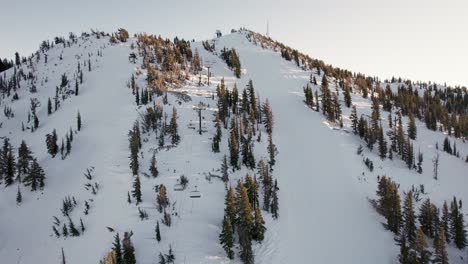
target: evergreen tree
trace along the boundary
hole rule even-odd
[[[50,97],[48,99],[47,111],[48,115],[51,115],[52,113],[52,103]]]
[[[21,204],[22,200],[22,196],[21,191],[19,185],[18,186],[17,194],[16,199],[16,201],[18,205]]]
[[[416,238],[416,234],[415,215],[413,204],[413,193],[410,191],[405,194],[405,198],[404,200],[402,217],[403,223],[403,230],[402,228],[403,235],[405,235],[408,242],[412,243],[414,242]]]
[[[128,264],[136,264],[136,260],[134,250],[135,252],[134,247],[130,237],[132,235],[127,232],[125,232],[124,235],[124,237],[122,241],[123,261],[123,263]]]
[[[423,231],[419,228],[416,232],[415,243],[414,241],[413,249],[416,256],[416,259],[418,264],[428,264],[431,258],[431,253],[428,249],[428,246]]]
[[[382,127],[381,127],[377,130],[379,130],[379,135],[378,139],[379,147],[379,155],[382,160],[383,160],[386,158],[387,152],[387,142],[386,142]]]
[[[68,235],[68,229],[65,223],[63,225],[62,231],[62,235],[65,237],[69,236]]]
[[[223,162],[221,166],[222,178],[223,182],[227,183],[229,180],[228,168],[227,159],[226,155],[224,155],[223,160]]]
[[[350,107],[352,102],[351,98],[350,87],[346,85],[344,91],[344,98],[345,104],[348,108]]]
[[[449,209],[448,205],[446,201],[444,201],[443,208],[442,208],[441,227],[443,228],[447,244],[448,243],[450,242],[450,234],[449,230],[450,222],[450,216]]]
[[[161,236],[160,231],[159,222],[158,220],[155,228],[156,238],[156,239],[159,243],[161,240]]]
[[[77,117],[77,130],[80,131],[82,126],[82,121],[81,116],[79,111],[78,110]]]
[[[229,259],[234,259],[234,253],[233,249],[232,249],[234,245],[233,230],[230,217],[224,216],[222,228],[222,231],[219,237],[219,240]]]
[[[461,208],[457,202],[456,198],[454,197],[453,201],[451,204],[451,211],[450,215],[451,223],[451,235],[455,244],[458,249],[462,249],[466,247],[467,241],[467,236],[464,224],[463,212],[462,212]]]
[[[216,114],[215,121],[216,133],[214,137],[213,138],[212,148],[213,152],[218,153],[220,150],[220,144],[222,133],[221,129],[221,125],[220,121],[219,114]]]
[[[270,161],[269,159],[270,170],[275,165],[276,161],[275,156],[276,156],[278,152],[276,147],[272,140],[272,136],[273,135],[269,134],[268,139],[268,150]]]
[[[29,149],[24,140],[23,139],[18,150],[18,173],[21,174],[26,174],[28,173],[30,161],[32,160],[32,153]]]
[[[277,185],[277,180],[275,180],[274,186],[272,189],[272,194],[271,209],[272,216],[275,220],[276,219],[279,217],[279,212],[278,214],[279,209],[279,205],[278,196],[277,192],[279,189]]]
[[[352,107],[351,116],[350,114],[351,125],[354,134],[357,134],[358,130],[357,131],[358,125],[358,120],[356,107],[354,104]]]
[[[158,209],[160,213],[169,205],[169,201],[167,197],[167,192],[166,188],[162,183],[159,188],[159,193],[157,199]]]
[[[410,138],[414,140],[416,139],[417,132],[417,128],[416,127],[414,115],[411,113],[410,112],[409,118],[408,131],[407,131],[409,138]]]
[[[80,217],[80,225],[82,233],[86,230],[85,229],[82,219]]]
[[[7,148],[3,150],[6,151],[6,155],[4,152],[3,156],[7,155],[6,156],[2,161],[3,169],[3,173],[4,181],[6,186],[13,184],[17,166],[14,154],[13,149],[10,143],[6,141],[8,143]]]
[[[142,197],[141,189],[141,185],[139,176],[137,175],[135,178],[133,185],[132,196],[135,198],[137,206],[140,202],[142,202],[142,200],[141,195]]]
[[[119,233],[117,233],[114,238],[113,249],[113,250],[115,253],[115,264],[125,264],[123,259],[122,252],[122,248],[120,240]]]
[[[78,230],[75,226],[73,222],[70,217],[68,217],[69,223],[69,227],[70,235],[73,236],[79,236],[80,234]]]
[[[422,204],[420,208],[420,210],[418,218],[420,223],[420,227],[424,234],[431,238],[434,237],[435,230],[434,229],[435,216],[433,211],[433,207],[431,203],[429,198],[427,198]]]
[[[264,237],[264,232],[266,231],[265,222],[263,219],[259,206],[255,208],[254,219],[254,223],[252,233],[252,238],[257,241],[263,241]]]
[[[159,173],[158,168],[157,170],[156,162],[155,153],[153,153],[150,163],[150,167],[149,170],[151,174],[153,177],[157,177]]]
[[[75,86],[75,96],[78,96],[79,92],[79,88],[78,79],[76,79]]]
[[[177,145],[179,143],[180,139],[180,137],[178,133],[177,116],[177,111],[175,107],[173,107],[172,117],[170,121],[169,127],[170,127],[171,142],[173,145]]]
[[[233,118],[232,120],[229,143],[230,155],[230,162],[232,167],[235,168],[239,169],[239,149],[238,144],[237,129],[237,125]]]
[[[271,107],[268,99],[267,98],[264,104],[263,103],[262,110],[263,114],[262,115],[264,119],[263,120],[266,130],[268,134],[272,134],[273,130],[274,123],[273,119],[273,115]]]
[[[440,228],[438,232],[436,232],[436,236],[434,240],[434,256],[433,263],[436,264],[448,264],[448,255],[446,247],[446,240],[445,233],[443,228]]]
[[[253,225],[252,214],[251,215],[252,208],[249,199],[248,195],[247,190],[240,181],[237,188],[238,196],[237,195],[238,202],[238,206],[237,210],[239,218],[237,228],[241,250],[240,251],[240,257],[244,264],[254,264],[254,258],[252,248],[251,237]]]
[[[31,191],[36,191],[38,187],[42,189],[44,186],[44,182],[45,176],[44,172],[42,168],[38,163],[35,157],[32,161],[30,170],[28,175],[23,179],[23,183],[27,186],[31,186]]]
[[[129,132],[129,138],[130,144],[129,142],[130,154],[130,167],[132,171],[133,175],[138,175],[139,170],[138,153],[140,144],[140,140],[136,128],[135,130],[136,125],[135,125],[133,130]]]
[[[237,223],[236,218],[236,203],[234,191],[232,187],[230,186],[227,192],[225,199],[225,216],[229,219],[232,226],[232,232],[236,231],[235,230],[235,224]]]

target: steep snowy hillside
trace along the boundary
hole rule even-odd
[[[237,196],[236,206],[241,208],[242,185],[249,186],[247,174],[258,181],[258,196],[249,202],[261,209],[266,229],[263,239],[251,240],[255,263],[398,263],[399,248],[392,233],[384,227],[385,220],[368,201],[375,198],[379,176],[387,175],[399,183],[401,193],[424,186],[425,191],[415,205],[416,212],[426,197],[440,208],[445,200],[450,202],[454,196],[467,202],[468,163],[440,150],[439,180],[433,180],[433,163],[436,142],[441,146],[446,134],[429,130],[417,120],[417,138],[413,142],[414,148],[425,155],[421,174],[407,168],[404,162],[396,158],[381,160],[377,151],[364,150],[357,156],[358,145],[366,145],[351,131],[350,108],[345,107],[343,95],[339,95],[343,111],[343,127],[331,122],[304,104],[304,87],[309,83],[314,91],[320,92],[320,85],[310,84],[311,76],[321,81],[323,73],[298,67],[294,62],[283,59],[280,52],[257,45],[248,39],[249,31],[240,31],[205,42],[172,42],[143,34],[120,41],[116,37],[98,33],[88,34],[42,50],[30,59],[2,74],[3,81],[13,88],[1,95],[0,106],[5,112],[0,118],[0,140],[8,138],[15,156],[23,139],[45,172],[45,187],[34,191],[19,181],[29,174],[15,173],[15,181],[8,186],[4,174],[0,190],[0,263],[61,263],[63,255],[69,263],[97,263],[110,254],[116,234],[131,233],[137,264],[161,263],[159,255],[174,251],[175,263],[243,263],[240,245],[242,225],[236,224],[234,259],[229,259],[219,241],[222,230],[227,188],[234,187]],[[261,160],[270,165],[272,143],[277,147],[276,164],[271,165],[270,179],[278,181],[279,217],[264,202],[265,195],[276,188],[265,188],[266,181],[259,164]],[[234,48],[240,60],[240,79],[222,57],[224,48]],[[371,116],[371,100],[354,91],[352,99],[360,114]],[[467,251],[448,244],[450,263],[466,263]],[[224,106],[220,94],[234,94],[234,86],[239,90],[239,108],[252,104],[250,109],[237,109],[229,96],[229,106]],[[54,158],[48,152],[46,137],[55,129],[58,136],[58,152]],[[268,132],[268,122],[252,114],[262,115],[266,102],[272,106],[274,132]],[[240,132],[239,169],[232,165],[232,141]],[[468,145],[461,138],[451,138],[462,157],[468,155]],[[62,141],[67,142],[72,133],[70,154],[59,153]],[[72,199],[70,213],[62,213],[64,201],[68,197]],[[64,235],[64,230],[71,231],[71,222],[78,228],[79,236]],[[363,161],[364,157],[372,160],[375,168],[370,172]],[[223,157],[228,159],[227,178],[223,178]],[[381,125],[389,130],[387,116],[382,111]],[[169,202],[161,206],[161,194],[165,189]],[[214,151],[217,132],[221,135],[218,152]],[[217,119],[226,108],[225,125]],[[187,187],[181,188],[182,175],[188,180]],[[141,186],[141,197],[135,193],[135,185]],[[139,168],[128,166],[134,157]],[[196,66],[198,55],[202,62],[200,72]],[[339,88],[330,76],[331,89]],[[254,165],[249,167],[250,157],[245,158],[251,152]],[[250,80],[255,88],[254,96],[250,92]],[[77,117],[79,112],[82,125],[78,128]],[[161,237],[159,242],[155,230],[157,226]],[[156,163],[157,177],[151,169]],[[461,215],[468,211],[460,205]],[[19,189],[22,201],[17,199]],[[249,211],[250,218],[257,216]]]

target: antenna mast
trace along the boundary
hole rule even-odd
[[[267,19],[267,27],[266,36],[269,37],[270,37],[269,34],[269,23]]]

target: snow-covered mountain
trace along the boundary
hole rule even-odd
[[[0,263],[62,263],[62,251],[68,263],[98,263],[111,251],[115,233],[131,232],[137,264],[159,263],[159,253],[166,254],[171,247],[175,255],[175,263],[242,263],[238,238],[235,236],[234,259],[230,261],[219,241],[222,228],[227,186],[235,187],[247,174],[258,179],[260,207],[265,195],[259,170],[256,166],[260,160],[271,161],[269,146],[273,143],[278,151],[270,174],[278,183],[279,217],[262,209],[266,229],[263,241],[252,241],[254,263],[398,263],[399,247],[394,239],[399,237],[385,228],[386,219],[372,206],[380,177],[386,175],[398,183],[403,205],[404,193],[413,190],[416,214],[425,199],[429,198],[442,211],[443,201],[468,201],[468,163],[464,160],[468,153],[468,146],[463,136],[455,137],[444,132],[429,130],[422,120],[416,119],[417,137],[411,141],[415,153],[422,153],[421,174],[397,157],[381,159],[377,145],[373,150],[366,148],[366,142],[353,133],[350,107],[346,107],[340,78],[328,72],[329,89],[338,97],[342,112],[342,123],[329,121],[304,103],[304,86],[321,95],[321,81],[325,72],[302,61],[285,60],[282,48],[275,47],[274,42],[247,30],[242,30],[204,42],[185,42],[189,50],[153,36],[141,35],[127,38],[95,32],[68,39],[59,39],[54,46],[43,44],[38,52],[18,65],[0,74],[2,86],[0,106],[5,112],[0,118],[0,139],[8,138],[15,156],[22,141],[26,143],[45,174],[45,186],[34,191],[19,180],[30,174],[16,171],[13,183],[8,185],[4,175],[0,190]],[[238,162],[240,170],[229,164],[227,184],[221,180],[223,158],[230,160],[231,121],[244,122],[229,105],[226,127],[222,125],[219,152],[213,152],[213,139],[217,132],[215,117],[220,110],[219,87],[224,84],[229,92],[236,86],[240,97],[251,79],[258,105],[249,111],[260,111],[268,100],[273,113],[274,129],[269,143],[268,126],[255,119],[247,128],[240,125],[241,134],[249,129],[255,131],[250,145],[255,161],[255,169]],[[135,178],[130,163],[129,135],[135,132],[136,120],[141,141],[137,152],[143,202],[137,203],[133,195]],[[372,99],[364,97],[353,77],[351,99],[360,115],[372,117]],[[458,249],[452,242],[447,245],[450,263],[466,263],[467,249]],[[168,132],[174,109],[177,113],[179,142],[174,143],[171,132],[161,138],[161,127],[166,123]],[[236,77],[224,54],[223,49],[234,49],[240,61],[240,78]],[[58,137],[58,152],[54,157],[48,152],[46,137],[55,130]],[[157,201],[161,185],[167,187],[168,207],[160,213]],[[441,150],[446,136],[457,147],[458,157]],[[390,131],[387,111],[381,110],[380,125],[385,132]],[[153,127],[146,127],[148,112],[162,114]],[[70,222],[74,223],[80,236],[63,236],[63,225],[70,230]],[[153,154],[157,163],[158,176],[152,178],[150,170]],[[70,214],[62,212],[64,201],[68,196],[72,200]],[[397,92],[404,81],[389,83],[391,91]],[[187,188],[178,190],[182,174],[188,179]],[[438,180],[434,179],[434,160],[438,156]],[[194,65],[195,54],[202,60],[200,72]],[[170,226],[164,224],[164,211],[172,217]],[[156,241],[155,230],[158,221],[162,240]],[[410,119],[405,114],[402,119],[405,133]],[[372,171],[363,163],[366,158],[373,162]],[[433,238],[427,237],[429,250],[433,251]],[[400,107],[394,106],[392,112],[395,118]],[[460,206],[461,215],[467,215],[466,207]],[[416,86],[422,97],[425,86]],[[373,85],[386,86],[384,82],[376,81]],[[69,155],[66,146],[71,134]],[[81,118],[81,128],[77,123],[78,112]],[[364,149],[356,154],[360,144]]]

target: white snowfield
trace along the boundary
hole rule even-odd
[[[96,264],[111,249],[115,232],[134,231],[132,239],[136,250],[137,264],[157,263],[159,252],[166,253],[171,244],[176,256],[176,263],[241,263],[236,251],[236,260],[229,260],[218,241],[223,216],[225,191],[224,184],[218,178],[206,179],[209,171],[218,175],[224,153],[228,155],[227,130],[223,130],[221,153],[211,152],[211,140],[215,130],[212,120],[217,100],[210,98],[223,77],[230,90],[236,82],[240,92],[251,78],[262,103],[267,97],[272,107],[275,121],[273,138],[279,152],[273,174],[279,183],[280,217],[274,221],[269,213],[263,212],[267,228],[264,242],[254,244],[255,263],[274,264],[305,263],[358,263],[362,264],[397,263],[399,250],[390,231],[385,230],[381,223],[385,220],[369,205],[368,198],[375,198],[377,175],[388,175],[400,183],[401,193],[424,184],[426,194],[422,198],[430,197],[432,202],[441,207],[444,200],[450,201],[454,196],[468,203],[468,163],[440,151],[439,181],[432,178],[432,160],[435,155],[435,142],[441,147],[445,134],[426,130],[424,123],[417,121],[418,135],[413,148],[424,153],[423,174],[408,170],[400,159],[381,161],[376,152],[369,152],[359,138],[352,133],[349,120],[345,118],[344,129],[327,123],[322,115],[305,106],[302,87],[308,82],[311,72],[301,70],[292,62],[285,61],[278,53],[256,46],[247,40],[243,31],[215,39],[216,50],[233,47],[239,52],[243,76],[239,80],[219,57],[205,50],[200,42],[191,43],[193,50],[198,49],[204,63],[212,63],[210,85],[197,86],[199,76],[195,76],[178,90],[186,91],[192,100],[182,103],[170,92],[164,110],[170,116],[174,105],[177,109],[181,143],[175,148],[157,151],[156,157],[159,174],[157,178],[140,177],[142,182],[143,202],[138,205],[127,203],[127,192],[132,190],[133,179],[129,165],[128,132],[146,106],[136,106],[135,99],[127,85],[132,74],[140,70],[141,58],[134,64],[129,62],[130,44],[136,40],[131,38],[126,43],[110,45],[108,38],[79,38],[78,43],[66,48],[59,44],[48,52],[48,63],[32,61],[38,73],[37,93],[31,94],[24,80],[18,92],[19,100],[2,99],[0,107],[11,106],[16,117],[9,119],[0,115],[0,137],[8,136],[16,149],[24,139],[46,172],[46,185],[43,191],[32,192],[22,184],[23,203],[16,205],[17,183],[9,187],[0,184],[0,263],[60,263],[62,247],[69,263]],[[55,113],[47,117],[47,98],[54,96],[62,74],[66,72],[73,90],[77,63],[88,60],[89,53],[93,71],[84,66],[84,80],[79,95],[68,98]],[[62,199],[69,195],[76,198],[77,206],[69,216],[78,227],[81,217],[86,229],[80,237],[56,238],[52,230],[54,215],[67,225],[69,220],[60,213]],[[45,135],[55,128],[60,140],[71,127],[75,132],[71,153],[64,161],[58,156],[52,159],[46,150]],[[162,215],[156,209],[156,194],[153,187],[163,183],[168,189],[172,226],[168,227],[161,223]],[[151,157],[159,142],[153,133],[142,135],[144,142],[140,157],[140,171],[147,174]],[[40,124],[37,132],[21,131],[21,121],[26,123],[30,100],[35,96],[41,103],[38,113]],[[267,133],[262,131],[262,141],[254,146],[256,163],[262,158],[267,160]],[[200,102],[210,105],[203,113],[203,129],[208,130],[200,136],[193,126],[198,128],[198,114],[192,108]],[[369,100],[353,93],[353,103],[357,105],[358,114],[371,112]],[[466,263],[467,253],[449,245],[450,263]],[[189,184],[185,191],[174,191],[173,187],[181,174],[188,176]],[[244,168],[229,175],[232,186],[247,174],[257,173]],[[374,172],[369,172],[362,161],[364,155],[374,161]],[[456,139],[461,158],[468,154],[467,144]],[[96,196],[84,188],[87,182],[100,185]],[[80,132],[76,131],[76,115],[79,109],[84,124]],[[160,223],[162,241],[158,243],[155,239],[156,220]],[[145,70],[137,79],[138,87],[146,87]],[[148,220],[140,220],[137,206],[149,213]],[[87,168],[94,167],[92,180],[88,181],[83,175]],[[201,198],[195,199],[188,197],[195,188],[201,192]],[[355,153],[360,143],[364,146],[363,157]],[[382,123],[386,129],[388,113],[382,112]],[[91,207],[88,215],[83,214],[85,200]],[[343,114],[346,118],[351,111],[343,105]],[[205,82],[207,71],[205,67],[202,78]],[[105,227],[111,227],[116,231],[112,233]],[[11,68],[5,75],[14,74]],[[95,55],[99,49],[103,56]],[[31,69],[22,66],[26,73]]]

